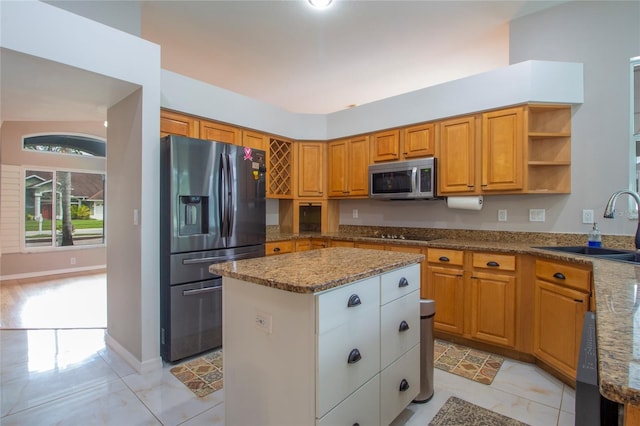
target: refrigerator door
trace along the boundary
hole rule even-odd
[[[226,247],[238,247],[265,243],[266,237],[266,229],[265,225],[266,215],[265,152],[244,147],[229,145],[227,150],[231,167],[231,178],[229,179],[231,199],[228,203],[229,210],[228,231],[226,238]]]
[[[224,247],[224,241],[220,227],[220,211],[218,207],[218,195],[221,184],[220,164],[226,144],[175,136],[170,136],[169,161],[162,173],[169,173],[169,196],[167,206],[162,203],[161,215],[169,215],[164,222],[170,224],[171,236],[170,253],[176,253],[215,249]],[[161,194],[161,199],[168,194]]]

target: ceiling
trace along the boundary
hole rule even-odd
[[[141,1],[141,36],[162,46],[162,68],[298,113],[325,114],[508,65],[508,21],[567,1],[563,0],[458,1],[337,0],[325,11],[314,10],[305,0],[163,1]],[[106,109],[134,90],[134,86],[95,74],[0,48],[1,61],[0,116],[3,120],[104,120]],[[119,1],[110,1],[109,8],[118,7]],[[66,2],[70,8],[76,2]]]

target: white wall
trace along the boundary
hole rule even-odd
[[[636,221],[620,218],[613,220],[601,219],[608,198],[615,190],[628,188],[629,174],[628,170],[630,98],[629,58],[640,55],[640,2],[608,1],[596,2],[573,1],[511,22],[510,37],[510,62],[517,63],[527,60],[543,60],[577,62],[584,64],[584,104],[574,107],[572,134],[572,191],[571,195],[499,196],[484,197],[485,205],[481,212],[448,210],[442,201],[430,203],[388,203],[365,200],[341,202],[340,224],[400,226],[547,232],[587,233],[591,226],[581,223],[583,209],[593,209],[604,234],[634,235],[636,227]],[[528,222],[528,208],[545,208],[546,223]],[[497,209],[508,209],[508,222],[497,222]],[[627,210],[626,200],[620,199],[618,203],[619,210]],[[353,209],[359,209],[359,219],[352,218]]]
[[[116,105],[109,104],[108,118],[114,117],[108,134],[107,175],[137,176],[128,182],[127,191],[133,196],[127,200],[125,192],[119,202],[111,203],[107,200],[107,240],[108,250],[107,283],[109,312],[107,341],[139,371],[160,367],[159,346],[159,259],[158,251],[159,207],[159,162],[160,48],[152,43],[41,2],[0,2],[0,47],[35,57],[60,63],[104,77],[111,83],[118,80],[124,88],[138,88],[133,99],[126,99],[124,104],[117,104],[118,100],[102,99],[106,103],[113,101]],[[125,236],[118,229],[130,225],[136,206],[141,214],[137,230]],[[117,274],[118,270],[133,264],[138,266],[130,273]],[[121,306],[120,301],[125,299],[132,294],[133,305]],[[113,151],[121,154],[121,158],[112,158]],[[110,217],[123,218],[121,222],[112,221]],[[112,276],[123,280],[113,284]],[[107,177],[107,195],[111,183]]]

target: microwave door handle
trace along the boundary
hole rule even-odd
[[[418,191],[417,169],[417,167],[413,167],[411,171],[411,182],[412,186],[411,191],[412,194],[416,194]]]

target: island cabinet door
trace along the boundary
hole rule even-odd
[[[375,375],[373,378],[338,405],[317,421],[317,426],[354,425],[380,425],[380,411],[372,407],[380,398],[380,384],[379,375]]]
[[[319,294],[316,298],[318,319],[317,343],[316,398],[316,415],[319,419],[344,400],[357,389],[375,376],[380,370],[380,293],[379,277],[373,277],[361,281]]]

